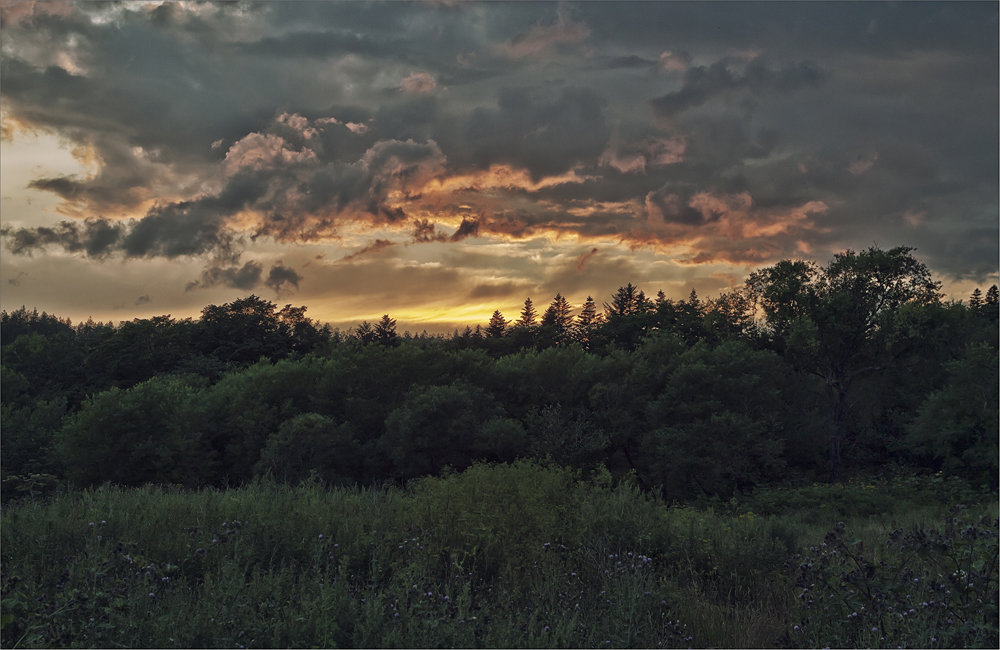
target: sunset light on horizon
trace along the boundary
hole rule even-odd
[[[254,294],[280,305],[305,305],[309,317],[345,330],[388,313],[408,332],[446,333],[485,324],[498,308],[511,321],[529,296],[541,312],[558,292],[577,310],[591,296],[599,306],[626,282],[676,300],[694,291],[707,298],[741,286],[751,271],[787,258],[826,262],[848,248],[911,246],[955,301],[1000,280],[1000,219],[998,215],[998,9],[996,3],[382,2],[46,2],[1,0],[0,306],[9,311],[24,306],[65,318],[118,322],[164,314],[197,318],[203,307]]]

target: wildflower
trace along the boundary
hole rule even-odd
[[[105,520],[101,520],[100,525],[103,526],[107,525],[107,521]]]
[[[874,627],[870,630],[873,632],[877,632],[878,631],[878,627]]]
[[[550,626],[547,625],[543,627],[546,632],[550,631]]]
[[[218,543],[218,539],[217,538],[213,538],[211,541],[212,544],[214,544]]]
[[[793,630],[798,631],[800,630],[800,626],[799,625],[795,625],[793,628]]]
[[[88,525],[91,528],[93,528],[95,524],[94,523],[92,520]]]
[[[161,579],[161,582],[165,583],[169,582],[169,577],[165,576],[164,575]]]
[[[321,540],[325,537],[324,536],[321,532],[318,536],[318,539]]]
[[[151,592],[147,595],[151,598],[155,598],[155,593]]]

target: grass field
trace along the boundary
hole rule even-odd
[[[560,467],[522,461],[510,465],[477,465],[461,473],[418,480],[403,488],[328,489],[313,482],[291,487],[263,481],[238,489],[193,491],[155,487],[79,491],[9,503],[2,514],[2,647],[992,647],[998,647],[997,498],[935,476],[764,490],[742,500],[674,506],[600,472],[588,477]]]

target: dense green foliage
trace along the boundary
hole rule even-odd
[[[45,490],[66,478],[75,485],[169,483],[192,487],[238,485],[266,474],[291,483],[314,475],[330,485],[373,485],[468,467],[475,462],[535,458],[587,470],[603,464],[616,478],[632,472],[641,486],[674,501],[747,493],[759,486],[791,481],[832,480],[893,464],[931,472],[940,470],[994,488],[997,482],[997,291],[977,292],[968,303],[942,303],[928,271],[906,249],[872,250],[839,254],[827,267],[789,260],[751,274],[744,288],[704,301],[693,292],[686,300],[651,299],[631,283],[614,292],[600,314],[592,298],[575,318],[562,294],[543,311],[527,299],[518,320],[510,324],[498,311],[488,325],[446,337],[399,335],[389,315],[345,335],[316,325],[302,307],[278,306],[255,296],[205,308],[199,320],[139,319],[116,326],[90,322],[79,325],[24,309],[2,315],[2,393],[4,498]]]
[[[751,497],[718,502],[713,508],[672,505],[600,470],[587,476],[567,468],[521,460],[513,464],[477,464],[463,472],[416,480],[406,488],[325,488],[316,479],[291,488],[267,480],[228,490],[100,487],[4,506],[0,531],[3,568],[2,647],[548,647],[997,647],[997,506],[982,503],[965,481],[937,476],[759,490]],[[324,423],[308,416],[288,420],[304,432]]]

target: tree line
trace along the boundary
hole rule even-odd
[[[841,480],[848,474],[897,465],[921,471],[941,471],[994,487],[997,481],[998,287],[974,291],[967,302],[944,301],[930,271],[905,248],[841,252],[827,265],[789,259],[750,274],[743,287],[704,301],[693,291],[685,300],[651,297],[629,282],[599,307],[590,296],[576,315],[561,293],[540,313],[529,297],[513,322],[496,310],[489,322],[447,337],[399,335],[390,315],[343,333],[312,321],[303,307],[279,306],[255,296],[205,308],[199,319],[148,318],[112,324],[78,323],[23,308],[3,315],[0,324],[0,408],[3,421],[2,470],[6,497],[37,476],[65,478],[77,485],[175,483],[191,486],[239,484],[265,474],[291,482],[314,476],[334,485],[402,481],[483,460],[548,459],[569,466],[634,474],[641,484],[672,499],[739,493],[763,484],[800,480]]]

